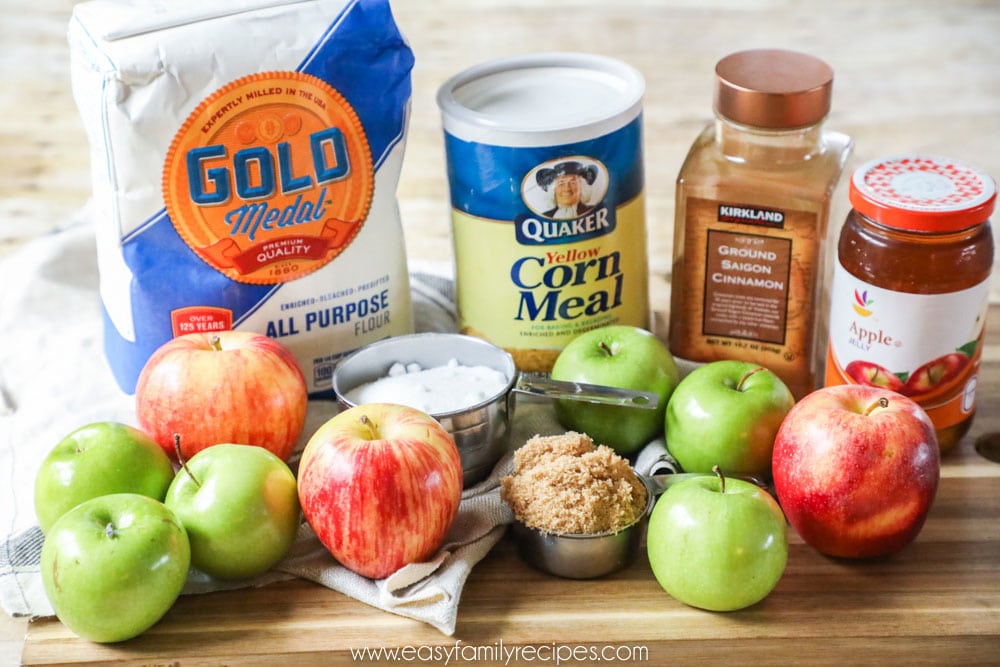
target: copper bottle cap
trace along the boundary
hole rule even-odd
[[[790,129],[812,125],[822,120],[830,110],[833,75],[833,71],[825,62],[808,54],[778,49],[758,49],[734,53],[720,60],[716,67],[716,84],[714,106],[716,113],[736,123],[768,129]]]

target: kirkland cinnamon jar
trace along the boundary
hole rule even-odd
[[[853,143],[849,136],[824,126],[831,104],[834,71],[825,62],[808,54],[778,49],[756,49],[729,54],[716,64],[713,108],[716,118],[707,124],[692,145],[677,177],[668,347],[678,359],[700,364],[721,359],[736,359],[761,364],[778,375],[798,399],[816,388],[817,322],[823,313],[816,313],[822,243],[826,239],[832,198]]]
[[[971,426],[975,409],[975,396],[994,252],[993,236],[988,218],[995,207],[996,184],[988,175],[968,165],[942,157],[903,156],[871,161],[856,170],[849,185],[852,208],[841,231],[831,291],[830,330],[825,385],[859,383],[882,386],[911,397],[926,410],[934,423],[942,452],[952,449]]]

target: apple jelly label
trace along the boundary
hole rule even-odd
[[[235,280],[251,283],[278,283],[295,279],[330,262],[354,239],[365,219],[373,194],[374,172],[366,135],[355,111],[347,101],[320,78],[297,72],[275,72],[251,75],[230,83],[205,99],[188,117],[170,146],[164,170],[164,199],[172,222],[185,242],[208,264]]]
[[[921,404],[940,430],[968,418],[975,406],[975,391],[989,292],[989,280],[963,291],[944,294],[912,294],[888,290],[860,281],[839,264],[835,268],[831,294],[830,335],[826,372],[826,385],[853,383],[880,386],[902,393]]]
[[[648,327],[648,285],[643,186],[639,135],[640,117],[614,133],[571,145],[548,147],[511,147],[487,145],[446,136],[450,165],[458,309],[463,331],[484,337],[511,352],[522,370],[548,370],[561,348],[579,333],[606,325],[621,324]]]

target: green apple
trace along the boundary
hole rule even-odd
[[[76,506],[58,519],[47,534],[41,552],[41,575],[45,591],[58,618],[71,630],[83,638],[97,642],[118,642],[137,636],[158,622],[174,603],[186,582],[190,561],[190,549],[187,536],[177,517],[161,502],[143,495],[126,493],[99,496]]]
[[[648,330],[628,325],[611,325],[580,334],[567,344],[556,359],[550,375],[553,379],[586,383],[655,393],[661,398],[656,410],[635,407],[597,404],[578,400],[560,399],[555,404],[557,417],[564,427],[588,434],[595,442],[609,446],[624,456],[633,453],[662,433],[667,402],[678,383],[679,375],[675,362],[667,346]]]
[[[36,514],[41,530],[46,533],[60,516],[82,502],[95,497],[116,493],[137,493],[162,501],[175,473],[170,459],[155,441],[144,432],[130,426],[115,422],[96,422],[78,428],[56,444],[43,461],[36,476],[34,491],[34,502]]]
[[[192,566],[219,579],[241,579],[263,574],[288,553],[297,535],[300,509],[295,476],[284,461],[272,452],[257,446],[233,444],[219,444],[205,448],[184,463],[167,492],[165,503],[177,514],[190,539]]]
[[[667,448],[685,472],[709,473],[716,464],[730,475],[750,475],[769,479],[771,474],[771,460],[775,437],[782,421],[794,403],[794,397],[781,379],[771,371],[756,364],[732,360],[710,362],[695,369],[683,378],[670,398],[666,411],[665,430]]]
[[[684,604],[712,611],[732,611],[753,605],[768,595],[783,575],[787,560],[788,549],[785,518],[775,499],[759,486],[739,479],[727,479],[720,474],[687,479],[670,486],[656,502],[647,527],[647,553],[653,573],[664,590]]]

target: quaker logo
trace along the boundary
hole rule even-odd
[[[722,222],[729,222],[776,228],[784,228],[785,215],[782,211],[749,206],[726,204],[720,204],[718,208],[718,220]]]
[[[536,166],[526,174],[521,186],[522,199],[531,213],[518,216],[515,220],[516,238],[522,245],[534,245],[571,243],[604,235],[614,231],[616,224],[615,210],[604,201],[609,189],[608,169],[599,161],[584,156],[573,156],[551,160]]]

